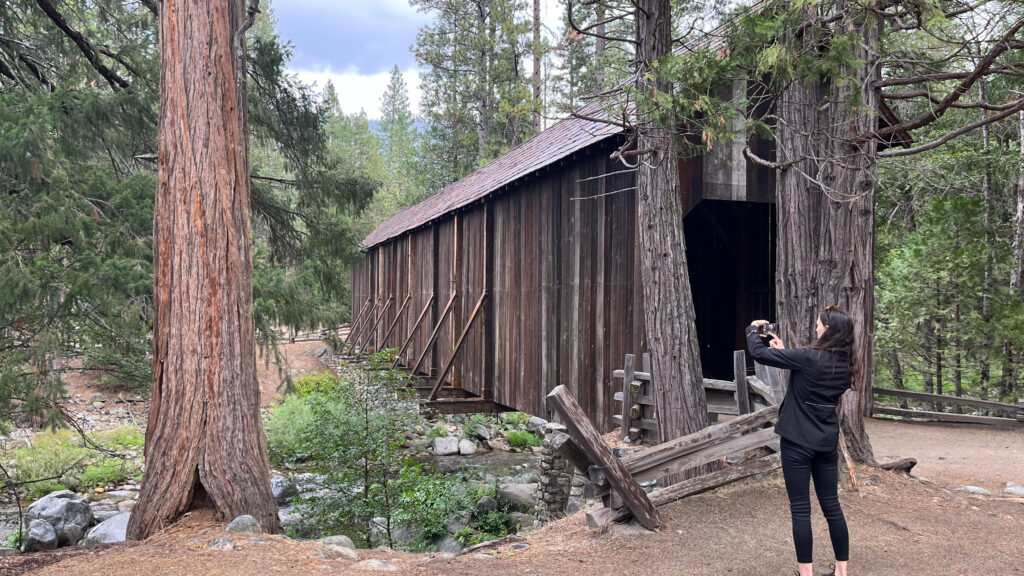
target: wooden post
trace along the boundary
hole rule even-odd
[[[781,403],[785,395],[785,389],[780,379],[776,377],[769,368],[755,361],[755,373],[761,381],[768,385],[772,389],[774,398],[777,403]]]
[[[583,450],[569,435],[563,432],[556,432],[550,444],[552,448],[559,451],[568,461],[572,463],[581,474],[587,474],[589,468],[592,464]]]
[[[448,302],[430,335],[426,344],[412,371],[413,376],[416,374],[427,354],[430,351],[444,321],[447,318],[458,295],[457,293],[453,293]]]
[[[374,312],[381,301],[379,297],[374,300],[374,304],[369,310],[354,338],[352,338],[351,346],[348,349],[346,353],[351,354],[355,349],[359,338],[363,336],[365,327],[367,327],[369,319],[374,316]]]
[[[746,356],[744,350],[738,350],[734,352],[734,378],[736,386],[735,398],[736,398],[738,414],[741,416],[750,412],[750,403],[749,390],[746,379]]]
[[[613,487],[619,491],[626,506],[643,526],[651,530],[656,530],[660,524],[659,513],[651,503],[644,491],[610,450],[579,405],[563,385],[558,385],[547,395],[549,405],[555,407],[564,420],[570,434],[580,445],[590,461],[604,466],[606,475]]]
[[[630,410],[632,403],[632,394],[631,389],[634,376],[634,355],[626,353],[625,357],[623,382],[622,405],[621,439],[626,440],[629,438],[629,430],[632,424]]]
[[[444,379],[452,368],[456,357],[471,327],[478,315],[487,297],[487,293],[485,291],[480,297],[467,323],[455,344],[452,354],[434,385],[430,394],[428,400],[434,401]]]
[[[377,328],[380,322],[384,317],[394,298],[393,295],[390,295],[380,313],[376,318],[369,330],[364,336],[363,342],[360,348],[359,354],[362,354],[366,347],[369,343],[372,336],[375,335]]]
[[[423,320],[430,309],[435,297],[433,293],[432,293],[414,325],[396,356],[391,366],[392,370],[396,367],[401,359],[401,356],[409,345]]]
[[[388,330],[382,341],[382,345],[386,346],[386,345],[397,325],[399,321],[411,300],[411,294],[408,294],[402,306],[397,313],[394,320]]]

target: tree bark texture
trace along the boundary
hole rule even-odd
[[[706,428],[708,422],[693,304],[687,264],[681,199],[675,149],[673,143],[674,119],[670,111],[653,109],[640,113],[638,120],[638,149],[654,151],[641,159],[638,174],[638,234],[646,327],[653,372],[656,376],[655,397],[660,440],[664,442]],[[652,63],[669,52],[671,47],[670,6],[668,0],[647,0],[638,3],[636,18],[636,38],[639,43],[637,55],[641,68],[637,86],[640,92],[651,97],[653,90],[670,94],[672,86],[661,80],[646,81]],[[669,484],[682,478],[669,479]]]
[[[831,26],[840,31],[858,29],[864,41],[857,43],[853,56],[861,63],[854,69],[845,69],[843,74],[855,80],[831,83],[813,78],[797,78],[783,90],[779,100],[777,133],[779,162],[784,166],[777,181],[778,239],[778,267],[776,291],[782,333],[798,339],[792,345],[806,346],[815,340],[815,320],[827,305],[840,305],[849,312],[855,323],[856,357],[861,378],[856,389],[845,394],[841,406],[843,429],[851,457],[858,462],[874,462],[872,449],[862,421],[870,403],[873,368],[871,341],[873,321],[873,200],[876,178],[876,141],[857,137],[876,130],[879,93],[871,87],[876,68],[867,47],[876,46],[879,32],[875,18],[860,20],[849,16],[853,5],[844,0],[834,3],[834,11],[826,11],[824,5],[807,8],[805,33],[794,41],[806,43],[805,50],[814,51],[819,37],[830,36],[820,19],[830,14],[846,14]]]
[[[146,434],[145,469],[139,501],[130,518],[127,535],[142,540],[177,520],[183,513],[200,504],[212,504],[221,520],[249,513],[259,521],[264,531],[280,532],[276,503],[271,492],[266,442],[260,419],[252,315],[252,275],[245,77],[243,36],[246,17],[245,0],[217,2],[182,0],[160,6],[161,83],[159,133],[159,177],[154,216],[154,375],[151,410]]]
[[[540,133],[542,129],[542,120],[541,116],[542,104],[541,100],[542,96],[541,91],[542,87],[541,66],[541,62],[543,55],[543,51],[541,45],[541,9],[540,11],[541,0],[534,0],[533,8],[533,103],[532,124],[533,134],[535,135]]]

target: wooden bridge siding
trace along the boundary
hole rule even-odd
[[[459,292],[458,278],[455,272],[456,242],[460,216],[456,215],[436,224],[437,233],[436,240],[437,244],[435,265],[437,277],[438,319],[453,293]],[[461,316],[460,302],[456,301],[453,309],[445,320],[437,337],[431,353],[434,369],[431,373],[432,377],[443,368],[445,361],[450,357],[454,339],[458,334],[453,335],[453,323],[457,324]],[[458,378],[458,370],[452,370],[452,375]],[[465,297],[460,293],[459,299]]]
[[[459,299],[456,305],[458,321],[453,324],[451,347],[456,343],[485,289],[485,248],[486,208],[482,205],[472,210],[459,213],[458,268],[455,272],[460,286]],[[450,384],[461,387],[481,397],[486,377],[484,362],[484,344],[485,334],[482,315],[478,315],[467,335],[450,374],[446,379]],[[441,368],[451,355],[450,349],[443,357]]]
[[[397,240],[411,243],[410,275],[409,291],[413,296],[403,322],[402,343],[407,338],[420,314],[429,301],[435,288],[434,243],[435,232],[434,227],[428,227],[413,232],[408,238],[403,237]],[[446,302],[437,303],[436,297],[434,302],[418,328],[404,355],[406,359],[412,358],[407,363],[415,362],[425,345],[431,331],[437,315]],[[429,371],[431,365],[429,355],[424,363],[425,369]]]

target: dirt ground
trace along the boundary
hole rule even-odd
[[[859,467],[860,491],[840,493],[852,539],[851,572],[854,576],[912,574],[916,576],[1024,574],[1024,499],[980,497],[952,490],[965,483],[999,489],[1007,480],[1023,483],[1024,444],[1021,431],[871,421],[868,428],[879,460],[891,456],[917,456],[923,480]],[[393,564],[401,574],[502,576],[606,574],[721,576],[726,575],[791,575],[794,568],[786,499],[778,472],[711,493],[693,497],[661,508],[664,525],[658,534],[627,525],[596,532],[587,527],[582,512],[549,525],[519,543],[508,543],[487,551],[486,559],[471,554],[445,559],[381,550],[360,550],[360,560],[377,559]],[[266,542],[251,543],[249,536],[223,534],[224,525],[199,512],[149,541],[18,557],[0,562],[0,576],[27,573],[39,576],[75,575],[118,576],[297,574],[362,574],[368,569],[350,560],[316,558],[318,544],[265,536]],[[823,518],[815,511],[816,573],[826,571],[831,552]],[[235,551],[208,551],[207,542],[219,536],[232,536],[239,546]]]

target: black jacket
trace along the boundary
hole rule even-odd
[[[791,370],[789,385],[780,409],[780,415],[774,431],[782,437],[816,451],[832,451],[837,448],[839,429],[838,417],[836,409],[841,397],[850,385],[849,358],[846,352],[830,352],[805,348],[789,349],[775,349],[765,346],[755,326],[750,325],[746,330],[748,349],[753,358],[764,365]]]

